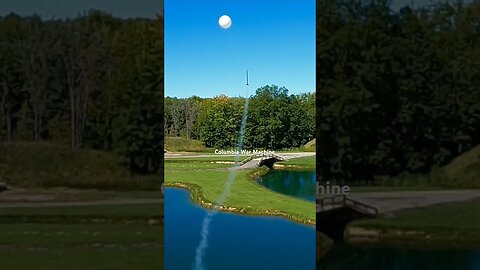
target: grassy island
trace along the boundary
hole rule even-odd
[[[281,216],[289,218],[295,221],[307,224],[314,224],[315,220],[314,203],[273,192],[256,183],[253,179],[267,171],[264,167],[263,168],[240,170],[234,172],[236,178],[230,194],[221,209],[227,211],[255,215],[264,215]],[[178,159],[167,159],[165,165],[165,182],[166,186],[186,188],[191,191],[194,201],[206,207],[211,207],[219,194],[223,191],[224,185],[231,171],[225,170],[233,164],[223,163],[217,155],[208,162],[204,162],[209,158],[192,158],[190,162],[185,162],[186,158]],[[225,157],[225,161],[231,161],[231,157]]]

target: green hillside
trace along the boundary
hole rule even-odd
[[[147,189],[160,189],[161,176],[155,175],[147,177],[132,176],[126,166],[122,165],[122,159],[114,153],[87,149],[72,150],[68,147],[51,143],[39,142],[15,142],[11,143],[0,143],[0,163],[3,163],[1,177],[7,184],[15,186],[28,187],[60,187],[110,189],[126,189],[130,190]]]
[[[170,152],[204,152],[209,150],[203,145],[201,141],[189,139],[182,137],[165,137],[165,150],[166,150]]]

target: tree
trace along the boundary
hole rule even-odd
[[[138,45],[135,49],[135,61],[134,66],[130,74],[125,95],[122,100],[126,110],[122,113],[125,124],[121,138],[124,142],[125,147],[124,152],[129,159],[130,168],[132,172],[142,174],[153,173],[157,172],[161,165],[163,154],[163,68],[161,60],[163,56],[163,48],[157,35],[163,35],[162,29],[158,27],[164,24],[162,20],[161,25],[155,24],[142,24],[137,26],[144,30],[138,38]]]
[[[326,181],[340,181],[373,183],[375,176],[396,175],[402,172],[417,173],[428,173],[432,167],[446,164],[456,156],[479,143],[478,106],[479,102],[478,73],[478,33],[479,11],[473,6],[441,4],[427,8],[414,9],[406,7],[395,13],[390,10],[387,1],[372,1],[368,2],[352,0],[348,1],[319,1],[318,6],[324,14],[317,19],[317,144],[322,155],[319,156],[320,178]]]

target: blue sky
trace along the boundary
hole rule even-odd
[[[248,95],[253,94],[257,88],[269,84],[287,87],[291,93],[310,92],[315,90],[315,0],[310,0],[192,0],[165,0],[165,96],[188,97],[194,95],[205,97],[211,97],[221,94],[232,96],[247,96],[245,72],[249,70],[250,84]],[[218,25],[219,17],[224,14],[229,15],[233,21],[231,29],[225,30]]]
[[[13,12],[23,16],[33,15],[35,13],[42,16],[42,18],[47,19],[54,17],[58,18],[75,17],[83,12],[93,8],[102,10],[112,14],[115,16],[127,18],[136,17],[153,18],[157,13],[162,14],[161,10],[163,6],[163,0],[0,0],[0,17]]]

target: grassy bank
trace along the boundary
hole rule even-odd
[[[215,155],[211,154],[213,155],[207,157],[205,156],[194,157],[182,158],[183,157],[167,158],[165,159],[165,163],[177,163],[181,162],[192,163],[218,163],[227,162],[231,164],[235,163],[237,161],[237,157],[233,156],[221,155]],[[246,159],[250,156],[242,156],[238,157],[238,162],[240,162],[245,159]]]
[[[480,189],[480,145],[460,155],[444,166],[439,167],[437,166],[432,167],[429,173],[423,174],[416,174],[404,172],[396,176],[377,176],[375,181],[376,185],[386,187],[412,187],[429,188],[466,189]]]
[[[36,142],[16,142],[12,143],[1,143],[0,160],[2,164],[1,178],[10,185],[29,188],[52,187],[89,188],[111,190],[159,190],[161,185],[161,179],[159,175],[147,176],[132,176],[126,167],[122,165],[122,159],[113,153],[101,151],[81,149],[73,150],[65,146],[50,143]]]
[[[318,231],[317,230],[316,237],[316,255],[317,261],[328,252],[328,251],[332,246],[334,244],[332,240],[322,233]]]
[[[160,269],[163,265],[163,207],[160,203],[139,205],[39,208],[20,208],[0,209],[0,259],[2,263],[2,269],[34,270],[67,269],[79,270],[88,269],[100,270],[114,269],[118,270],[137,269]]]
[[[296,158],[285,161],[275,163],[274,168],[279,169],[296,169],[315,170],[316,166],[316,156],[308,156],[306,157]]]
[[[447,190],[446,188],[429,186],[402,186],[398,187],[390,186],[352,186],[351,189],[351,193],[358,193],[379,192],[388,192],[409,191],[430,191],[443,190]],[[452,189],[447,189],[450,190]]]
[[[165,137],[164,144],[165,150],[166,150],[170,152],[213,152],[213,150],[205,147],[201,141],[189,139],[182,137]]]
[[[183,152],[200,153],[198,154],[205,153],[214,153],[215,148],[208,148],[204,146],[203,142],[198,140],[188,139],[184,137],[165,137],[164,145],[165,149],[169,152]],[[281,152],[316,152],[316,139],[313,139],[302,146],[283,149],[278,149],[274,152],[282,153]],[[233,148],[227,148],[223,150],[228,150]],[[274,150],[272,149],[265,149],[268,150]]]
[[[233,184],[231,192],[223,206],[223,210],[247,214],[258,215],[265,215],[284,216],[296,221],[309,224],[314,224],[315,216],[315,206],[313,203],[297,199],[270,191],[251,180],[252,175],[259,170],[251,169],[253,170],[242,170],[235,172],[235,183]],[[232,172],[224,170],[215,170],[201,169],[198,163],[193,161],[190,163],[178,163],[172,162],[166,163],[165,172],[165,182],[167,186],[174,186],[186,188],[190,190],[195,201],[207,207],[211,207],[213,202],[217,199],[218,195],[223,191],[225,183]],[[224,164],[214,164],[223,167],[229,167],[232,165]],[[181,171],[179,168],[179,164],[182,164]]]
[[[184,161],[174,162],[169,161],[165,163],[165,172],[170,171],[172,172],[177,171],[187,170],[188,171],[197,171],[212,170],[223,169],[234,166],[233,162],[229,161],[216,161],[206,162],[202,161],[198,162],[186,162]]]
[[[308,142],[304,145],[299,148],[303,151],[314,152],[316,151],[316,139],[314,139]]]
[[[480,199],[471,201],[445,204],[402,211],[398,213],[393,217],[386,217],[374,219],[356,221],[349,225],[348,231],[351,238],[357,238],[362,241],[371,242],[413,243],[431,244],[472,245],[480,246]]]

